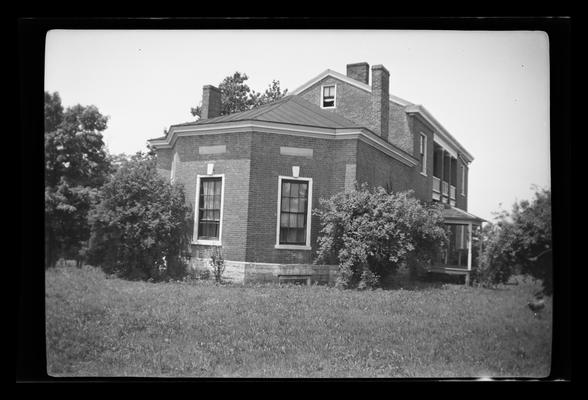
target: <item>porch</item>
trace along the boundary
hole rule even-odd
[[[460,275],[465,277],[465,284],[469,286],[474,252],[481,253],[481,240],[479,240],[482,225],[485,220],[449,204],[444,204],[445,208],[443,211],[444,219],[449,231],[449,241],[447,247],[436,262],[427,269],[427,273],[438,273],[450,275]]]

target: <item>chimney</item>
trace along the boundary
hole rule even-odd
[[[201,111],[201,120],[212,118],[220,116],[221,110],[221,93],[219,89],[211,85],[203,85],[203,91]]]
[[[379,132],[377,132],[384,140],[388,141],[389,127],[389,71],[382,65],[375,65],[371,67],[372,71],[372,108],[375,120],[379,128]]]
[[[369,64],[365,62],[359,62],[361,63],[347,64],[347,77],[348,77],[361,82],[365,84],[369,84]]]

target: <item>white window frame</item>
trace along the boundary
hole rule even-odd
[[[312,200],[313,179],[309,177],[278,176],[278,186],[277,209],[276,234],[276,240],[275,249],[301,250],[311,250],[310,240],[311,232],[311,222]],[[281,195],[282,181],[284,180],[292,180],[308,182],[307,217],[306,245],[280,244],[280,223],[281,201]]]
[[[464,164],[462,162],[461,167],[462,171],[461,188],[461,195],[463,196],[467,195],[465,193],[465,185],[466,169]]]
[[[424,133],[420,133],[419,142],[419,156],[421,155],[420,151],[421,145],[421,140],[423,143],[423,161],[421,167],[421,172],[420,170],[421,175],[426,176],[427,176],[427,172],[426,174],[427,168],[427,137]]]
[[[223,219],[224,203],[225,195],[224,197],[225,185],[225,174],[218,174],[202,175],[198,174],[197,179],[195,205],[195,222],[192,241],[192,244],[202,245],[221,246],[222,244],[222,233]],[[218,178],[221,177],[221,202],[220,209],[219,232],[219,240],[198,239],[199,207],[200,183],[202,178]]]
[[[324,84],[326,85],[321,85],[321,96],[320,107],[323,109],[332,109],[336,108],[337,102],[337,85],[335,84]],[[333,87],[334,91],[333,106],[324,107],[324,88],[326,87]]]

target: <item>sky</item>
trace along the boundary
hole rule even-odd
[[[176,30],[52,30],[46,36],[45,91],[59,92],[64,107],[80,104],[97,106],[102,114],[109,116],[108,128],[102,133],[109,152],[130,154],[146,149],[146,140],[160,136],[172,124],[194,121],[189,109],[200,103],[204,84],[218,85],[226,76],[238,71],[249,75],[248,86],[261,93],[274,79],[280,81],[280,87],[292,91],[325,70],[330,69],[345,74],[348,63],[366,62],[371,65],[382,64],[390,71],[390,93],[416,104],[421,104],[474,156],[469,175],[468,211],[492,222],[494,212],[504,209],[510,211],[514,201],[533,198],[533,185],[550,189],[549,37],[542,31],[416,31],[382,30]]]

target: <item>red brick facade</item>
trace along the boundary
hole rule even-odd
[[[364,64],[355,64],[347,71],[361,81],[359,86],[333,75],[328,75],[295,94],[315,106],[321,106],[321,90],[324,85],[336,85],[336,108],[324,109],[349,120],[361,128],[339,132],[333,129],[322,134],[321,128],[285,124],[283,128],[272,131],[272,127],[264,127],[262,121],[256,124],[235,122],[222,129],[215,125],[198,125],[198,130],[190,131],[190,127],[182,127],[182,133],[174,137],[172,132],[165,140],[153,141],[157,150],[158,170],[164,177],[170,178],[175,153],[174,180],[184,185],[187,199],[197,214],[197,175],[207,176],[211,163],[213,175],[223,175],[224,183],[221,245],[225,259],[232,262],[258,265],[305,265],[313,262],[320,225],[317,216],[311,216],[310,250],[276,248],[277,235],[279,176],[292,177],[294,165],[299,167],[299,178],[312,178],[312,208],[317,208],[321,199],[365,182],[372,186],[380,186],[396,191],[412,190],[419,199],[427,202],[432,200],[433,155],[435,136],[438,129],[425,119],[406,112],[402,103],[389,99],[387,70],[380,66],[372,67],[372,93],[368,89]],[[425,174],[421,173],[419,150],[421,133],[426,136],[427,164]],[[462,170],[458,169],[456,206],[466,211],[467,196],[461,196]],[[193,244],[193,258],[198,259],[207,258],[209,245]],[[458,165],[465,165],[467,178],[467,164],[458,158]],[[282,148],[294,149],[283,154]],[[215,151],[204,151],[214,145]],[[216,111],[218,104],[209,107]]]

